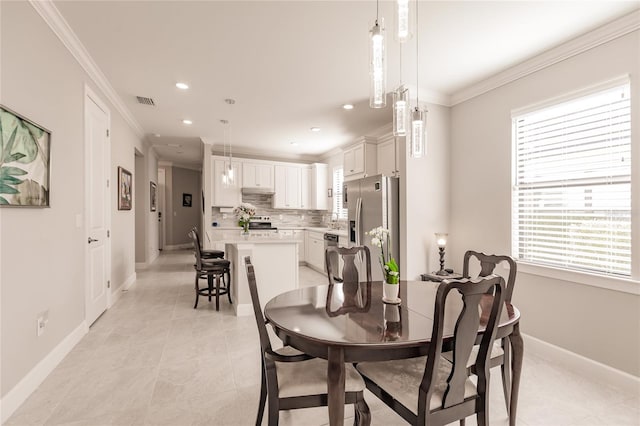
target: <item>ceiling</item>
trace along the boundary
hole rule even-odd
[[[375,19],[376,2],[370,1],[84,1],[55,1],[55,4],[144,131],[160,158],[179,164],[200,166],[204,141],[221,150],[225,127],[219,120],[227,120],[233,152],[280,158],[317,159],[320,155],[375,131],[391,121],[391,107],[371,110],[368,106],[368,31]],[[419,2],[419,74],[420,100],[448,105],[452,95],[492,75],[639,8],[640,1],[533,1],[471,2],[454,1]],[[388,91],[400,82],[399,46],[392,38],[393,1],[380,1],[380,11],[388,30]],[[415,97],[416,77],[416,36],[402,47],[403,79]],[[138,104],[136,96],[152,97],[156,106]],[[176,88],[177,81],[189,84],[188,91]],[[349,112],[341,107],[347,102],[356,106]],[[226,97],[236,100],[234,105],[225,104]],[[191,125],[182,124],[183,119],[193,120]],[[311,132],[310,127],[320,127],[320,132]]]

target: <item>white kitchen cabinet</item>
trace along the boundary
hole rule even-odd
[[[311,177],[312,171],[310,166],[305,166],[300,169],[300,209],[311,209]]]
[[[320,272],[324,272],[324,233],[312,231],[306,230],[306,257],[305,255],[306,263],[314,269]]]
[[[311,178],[309,184],[309,208],[315,210],[328,210],[327,182],[328,165],[323,163],[315,163],[311,165],[310,173],[311,171]]]
[[[242,165],[242,188],[256,188],[270,190],[274,190],[274,166],[271,164],[253,163],[255,162],[244,161]]]
[[[231,161],[231,168],[233,172],[233,181],[229,183],[224,183],[224,178],[225,172],[228,168],[229,164],[229,159],[224,157],[217,157],[212,157],[213,164],[212,183],[212,206],[219,207],[233,207],[241,203],[242,199],[241,193],[242,175],[242,166],[240,162],[235,160]]]
[[[300,192],[301,170],[300,166],[275,165],[275,193],[273,197],[273,208],[292,209],[300,209]]]
[[[370,176],[376,174],[377,170],[377,148],[372,139],[365,136],[356,144],[345,150],[343,154],[343,168],[345,181]]]
[[[402,145],[400,137],[396,138],[391,134],[383,138],[377,146],[377,173],[382,175],[396,177],[400,176],[400,167],[401,155],[400,148]]]

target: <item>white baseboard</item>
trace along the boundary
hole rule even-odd
[[[159,256],[160,252],[161,251],[157,250],[153,253],[153,257],[148,261],[148,264],[152,264]]]
[[[583,356],[546,342],[531,336],[523,334],[525,348],[525,352],[553,362],[565,369],[581,375],[589,376],[597,382],[614,386],[626,393],[640,398],[640,378]]]
[[[185,244],[170,245],[166,245],[164,246],[164,250],[170,251],[173,250],[179,250],[192,248],[192,243],[183,243]]]
[[[138,269],[145,269],[149,266],[147,262],[136,262],[135,264],[135,268]]]
[[[20,406],[40,385],[46,378],[83,337],[88,331],[88,326],[84,320],[78,327],[69,334],[19,382],[10,390],[0,402],[1,423],[5,422]]]
[[[135,283],[137,276],[134,271],[118,288],[112,290],[110,302],[110,306],[113,306],[122,295],[123,292],[127,290]]]
[[[236,316],[249,316],[254,315],[253,308],[254,307],[250,304],[238,304],[234,302],[233,306]]]

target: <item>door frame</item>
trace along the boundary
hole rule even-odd
[[[105,265],[108,285],[107,288],[107,309],[111,307],[112,301],[111,268],[111,239],[110,235],[111,227],[111,203],[113,183],[111,173],[111,117],[110,110],[106,104],[86,83],[84,86],[84,103],[83,107],[84,115],[84,142],[83,144],[84,154],[84,236],[83,243],[85,248],[84,252],[85,304],[85,321],[87,318],[87,295],[89,291],[90,280],[88,263],[89,261],[89,246],[86,242],[90,236],[88,219],[90,204],[90,189],[88,184],[91,171],[89,166],[91,161],[90,156],[90,151],[87,147],[88,139],[88,129],[86,125],[88,114],[88,102],[92,102],[105,112],[107,119],[107,129],[108,133],[107,138],[108,149],[104,159],[105,169],[107,172],[107,193],[109,194],[105,203],[105,218],[107,231],[109,236],[105,242],[105,250],[107,254],[105,261]]]

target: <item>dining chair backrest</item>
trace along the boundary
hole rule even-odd
[[[272,352],[271,342],[266,327],[266,321],[263,314],[258,293],[255,275],[254,266],[252,265],[250,256],[246,256],[244,259],[245,261],[248,284],[255,318],[257,325],[262,352]]]
[[[451,317],[451,313],[444,311],[450,309],[460,309],[455,322],[453,342],[453,362],[450,375],[445,380],[446,388],[442,400],[442,408],[447,408],[463,403],[465,394],[465,385],[468,378],[467,361],[477,338],[478,331],[485,324],[476,363],[478,374],[477,394],[485,394],[489,367],[490,350],[496,335],[496,325],[501,313],[505,295],[503,277],[493,275],[474,279],[444,280],[437,288],[431,343],[428,348],[427,362],[419,393],[418,414],[429,410],[431,396],[434,390],[433,384],[438,383],[439,363],[449,363],[441,357],[445,316]],[[456,290],[462,297],[462,310],[456,305],[447,307],[446,302],[452,290]]]
[[[328,278],[330,284],[334,284],[334,277],[337,276],[336,271],[333,271],[332,263],[336,264],[339,262],[331,262],[331,256],[337,256],[342,257],[343,263],[342,275],[343,283],[358,283],[361,281],[356,263],[362,261],[365,268],[366,278],[366,282],[370,283],[372,281],[371,274],[371,266],[370,251],[368,247],[364,246],[356,246],[348,248],[342,247],[330,246],[325,251],[325,261]]]
[[[509,268],[508,276],[505,277],[505,300],[510,303],[511,301],[515,284],[517,269],[517,265],[515,261],[511,256],[505,255],[488,255],[484,253],[468,250],[464,256],[462,276],[469,278],[470,276],[470,264],[473,257],[480,263],[480,271],[478,274],[479,277],[485,277],[491,275],[503,275],[501,274],[496,274],[495,269],[497,265],[503,262],[508,264]]]

